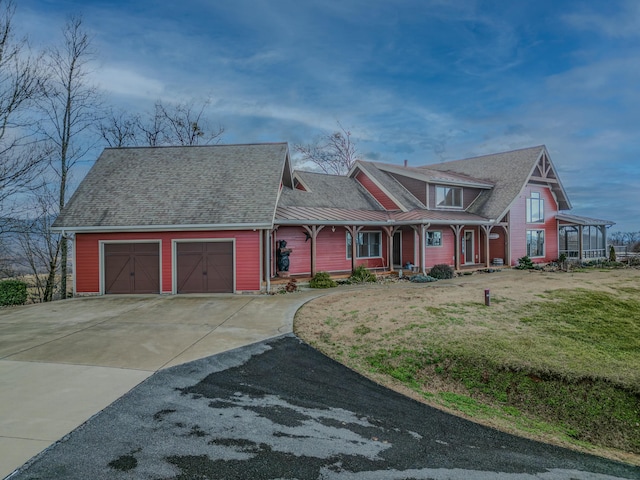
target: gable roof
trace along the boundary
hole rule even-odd
[[[348,175],[350,177],[355,177],[359,169],[366,175],[387,195],[399,206],[402,211],[409,211],[418,208],[425,208],[425,206],[401,184],[395,178],[378,168],[378,163],[358,160],[354,165]]]
[[[287,143],[265,144],[115,148],[105,149],[54,223],[54,228],[74,230],[140,230],[160,228],[195,228],[272,227],[281,183],[292,184]]]
[[[459,160],[427,165],[418,169],[423,170],[434,170],[457,173],[493,183],[497,186],[491,191],[482,192],[468,211],[487,218],[499,220],[508,210],[515,199],[529,180],[538,163],[544,155],[550,161],[546,146],[539,146]],[[560,181],[556,178],[551,185],[553,192],[557,199],[560,210],[570,209],[571,205]]]

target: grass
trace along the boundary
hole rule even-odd
[[[401,290],[385,297],[374,291],[366,301],[368,307],[358,310],[346,305],[340,307],[349,313],[340,324],[328,325],[331,342],[324,342],[328,337],[307,335],[300,325],[312,320],[304,311],[296,319],[296,332],[325,353],[378,381],[408,389],[428,403],[457,412],[464,416],[528,436],[595,451],[613,449],[640,456],[640,287],[640,270],[619,278],[615,270],[600,272],[590,270],[579,274],[583,288],[562,288],[532,287],[529,295],[513,295],[508,292],[519,290],[508,285],[492,298],[492,307],[486,307],[482,301],[466,301],[454,291]],[[568,273],[555,273],[560,279],[558,286],[567,285],[561,278]],[[350,352],[345,356],[335,354],[338,349]],[[401,299],[390,306],[391,299]],[[307,313],[313,314],[313,303]]]

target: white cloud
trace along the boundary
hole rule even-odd
[[[94,77],[100,88],[106,92],[112,94],[138,98],[155,100],[161,97],[164,91],[164,86],[163,82],[157,79],[149,77],[123,66],[112,65],[101,68],[99,72],[94,73]]]

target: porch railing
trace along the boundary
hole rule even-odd
[[[607,249],[598,249],[582,250],[582,259],[590,259],[607,258]],[[579,250],[559,250],[560,255],[565,254],[568,259],[576,259],[580,258],[579,254]]]

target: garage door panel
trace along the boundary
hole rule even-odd
[[[178,255],[178,293],[199,293],[203,291],[203,280],[202,276],[203,268],[203,258],[201,252],[195,255],[190,253],[186,254],[183,253]]]
[[[136,293],[159,293],[159,256],[144,255],[142,256],[137,255],[133,257],[134,267],[134,274],[133,278],[134,284],[133,288]]]
[[[104,245],[104,257],[105,293],[112,294],[153,293],[159,293],[160,289],[159,254],[159,243],[115,243]]]
[[[178,293],[230,293],[234,292],[233,257],[233,242],[185,242],[177,244],[177,274],[178,282],[177,289]]]

